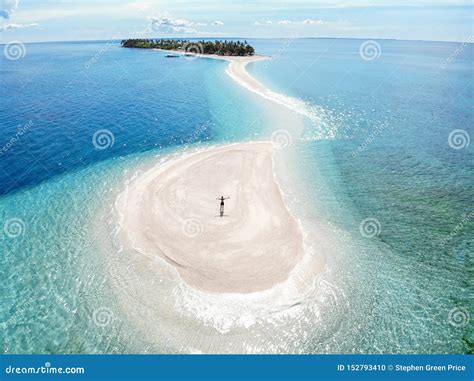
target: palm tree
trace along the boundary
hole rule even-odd
[[[255,54],[255,49],[248,44],[246,40],[242,43],[241,41],[228,41],[226,40],[222,41],[216,40],[215,42],[202,40],[197,42],[188,40],[162,39],[130,39],[121,41],[121,46],[131,48],[146,48],[144,49],[157,48],[167,50],[183,50],[184,45],[193,44],[201,45],[203,54],[214,54],[226,56],[251,56]]]

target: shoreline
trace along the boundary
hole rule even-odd
[[[256,54],[252,56],[222,56],[214,54],[190,54],[189,56],[185,56],[186,52],[160,49],[152,49],[158,51],[173,54],[177,54],[185,57],[191,59],[201,58],[225,61],[230,62],[226,72],[233,80],[250,91],[258,94],[267,99],[275,101],[274,97],[270,96],[273,94],[279,95],[281,94],[274,93],[259,81],[250,75],[246,70],[246,66],[250,63],[267,60],[271,60],[272,56],[260,55]]]
[[[274,152],[273,148],[279,144],[277,135],[275,142],[272,134],[272,142],[265,141],[257,142],[237,143],[204,150],[162,165],[158,164],[134,181],[138,188],[130,200],[130,187],[126,190],[128,200],[123,201],[136,206],[143,202],[139,192],[153,193],[143,182],[153,182],[151,176],[160,176],[169,166],[180,165],[188,160],[196,160],[196,156],[205,155],[209,152],[220,151],[222,156],[229,155],[237,146],[241,152],[253,150],[256,155],[254,161],[260,156],[267,156],[267,168],[258,167],[250,160],[245,167],[247,172],[251,173],[255,179],[259,179],[260,185],[253,185],[254,189],[268,187],[269,192],[273,194],[266,212],[260,216],[261,220],[267,222],[276,217],[286,219],[286,229],[280,231],[281,238],[277,246],[271,244],[272,234],[263,235],[256,251],[261,254],[260,262],[254,259],[249,266],[239,270],[240,276],[231,275],[231,269],[241,266],[244,255],[237,256],[235,261],[230,258],[226,259],[226,263],[217,262],[205,263],[211,253],[201,255],[198,263],[193,262],[193,258],[183,258],[182,253],[192,256],[195,246],[185,248],[176,246],[174,241],[191,242],[196,238],[183,236],[181,231],[188,228],[185,223],[190,222],[189,228],[193,230],[197,229],[197,235],[201,234],[205,227],[199,217],[204,210],[187,217],[175,211],[162,220],[149,225],[149,233],[136,228],[150,217],[159,219],[164,216],[142,214],[130,217],[130,210],[123,209],[124,221],[132,219],[136,222],[123,227],[125,232],[133,231],[134,239],[130,240],[130,233],[124,238],[133,249],[152,258],[158,255],[178,271],[180,277],[187,285],[204,292],[233,293],[246,294],[269,290],[288,280],[293,269],[307,260],[302,227],[290,213],[288,207],[284,202],[280,187],[276,179],[275,165],[281,158],[281,152]],[[238,57],[234,56],[196,55],[189,59],[201,58],[214,59],[230,62],[226,72],[234,81],[248,90],[292,111],[297,100],[272,92],[247,72],[245,67],[250,63],[270,59],[271,57],[258,55]],[[279,247],[285,247],[285,240],[290,241],[289,255],[283,259],[283,265],[278,268],[268,253],[268,248],[278,253]],[[168,228],[170,223],[175,224],[173,232],[166,232],[165,237],[170,240],[165,244],[152,234],[153,226]],[[303,129],[296,114],[293,121],[287,128],[291,129],[293,134],[297,134]],[[180,175],[183,187],[193,177],[194,173],[190,172]],[[236,240],[238,248],[250,247],[245,240]],[[205,192],[215,204],[214,198],[222,194],[214,195],[213,190],[209,189]],[[271,174],[272,181],[262,182],[262,173]],[[184,56],[184,52],[155,49],[160,52],[178,54]],[[221,185],[225,185],[229,180],[225,177],[225,167],[221,175]],[[254,231],[260,227],[257,218],[253,220]],[[148,205],[154,209],[160,200],[156,199]],[[208,237],[202,244],[207,247],[213,241]],[[215,157],[207,159],[219,165],[220,159]],[[168,201],[173,192],[168,192],[162,199]],[[210,200],[199,200],[196,204],[206,205]],[[212,180],[208,174],[202,174],[208,183]],[[242,179],[234,181],[234,185],[247,182]],[[248,147],[264,147],[268,148],[256,150]],[[209,167],[207,173],[213,173],[213,168]],[[260,268],[261,277],[254,270]],[[255,238],[251,244],[256,244],[259,240]],[[316,273],[321,269],[318,263]],[[147,211],[144,203],[142,210]],[[241,225],[245,222],[242,216]],[[143,186],[139,185],[140,180]]]
[[[314,123],[318,124],[322,121],[315,111],[307,103],[302,100],[272,91],[261,82],[248,73],[246,66],[251,63],[267,60],[272,60],[271,56],[262,55],[256,54],[252,56],[223,56],[211,54],[191,54],[188,59],[204,58],[225,61],[229,62],[226,72],[236,83],[251,92],[258,95],[266,100],[284,107],[289,110],[305,117],[306,117]],[[186,52],[160,49],[151,49],[156,51],[184,56]],[[298,135],[298,137],[304,128],[299,128],[291,133],[294,135]]]
[[[134,180],[119,197],[121,213],[123,217],[121,238],[128,246],[150,258],[160,257],[177,270],[182,280],[191,287],[207,292],[228,293],[252,293],[269,289],[287,280],[291,272],[304,255],[303,235],[297,222],[287,209],[273,170],[272,145],[269,141],[268,142],[239,143],[211,148],[175,159],[163,165],[158,163]],[[219,217],[219,201],[214,200],[221,195],[231,198],[226,201],[224,217]]]

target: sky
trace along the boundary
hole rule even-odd
[[[122,0],[0,0],[0,44],[12,41],[29,42],[79,40],[103,40],[127,38],[195,37],[292,38],[317,37],[372,38],[391,38],[398,39],[473,42],[473,24],[474,6],[472,0],[377,0],[312,0],[308,1],[250,0],[166,0],[144,1]]]

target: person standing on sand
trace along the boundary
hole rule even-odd
[[[220,206],[220,217],[223,217],[224,213],[224,201],[225,199],[229,199],[230,197],[223,198],[225,197],[222,196],[219,198],[216,199],[221,201]]]

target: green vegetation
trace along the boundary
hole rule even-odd
[[[120,46],[130,48],[159,49],[179,51],[191,54],[214,54],[224,56],[251,56],[255,54],[254,48],[247,43],[247,41],[242,42],[238,41],[203,41],[178,40],[166,39],[130,39],[122,41]]]

